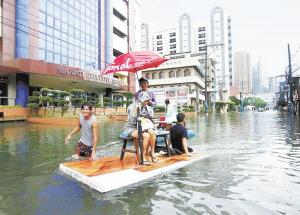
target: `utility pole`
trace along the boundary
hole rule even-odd
[[[243,110],[243,106],[242,97],[243,83],[243,80],[242,82],[242,86],[240,90],[240,112],[244,111]]]
[[[208,112],[208,108],[207,105],[208,107],[207,96],[208,98],[207,93],[207,62],[208,58],[207,49],[208,47],[206,43],[205,45],[205,57],[206,55],[205,62],[205,100],[204,104],[205,112],[206,113]]]
[[[208,99],[207,84],[208,84],[207,77],[208,74],[207,73],[208,68],[207,67],[208,55],[207,51],[208,53],[208,47],[222,46],[224,44],[209,44],[211,45],[205,44],[205,76],[204,74],[205,78],[205,101],[204,103],[205,113],[208,113]]]
[[[289,61],[288,70],[288,83],[287,83],[289,87],[288,105],[288,109],[289,113],[293,113],[294,112],[293,107],[293,95],[292,78],[292,74],[291,59],[290,50],[290,46],[288,43],[288,63]]]

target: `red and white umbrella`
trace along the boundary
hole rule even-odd
[[[105,70],[102,73],[102,75],[106,75],[112,73],[125,71],[135,73],[138,71],[146,69],[151,68],[157,67],[168,60],[169,59],[167,59],[156,54],[150,51],[135,51],[137,52],[132,52],[120,55],[121,56],[116,57],[113,63],[107,66]]]

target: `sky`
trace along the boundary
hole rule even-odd
[[[209,28],[210,24],[210,11],[216,6],[223,7],[225,14],[231,15],[232,21],[232,34],[233,52],[240,51],[246,51],[250,53],[252,64],[256,62],[259,57],[261,58],[262,71],[264,77],[273,76],[283,74],[288,64],[288,57],[287,44],[289,43],[291,47],[292,60],[292,64],[296,64],[300,65],[300,0],[204,0],[141,0],[141,10],[142,22],[148,23],[150,32],[176,27],[180,16],[184,13],[191,15],[192,22],[195,23],[199,22],[206,23]]]

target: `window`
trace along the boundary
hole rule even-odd
[[[176,36],[176,32],[171,32],[170,35],[170,37]]]
[[[205,27],[200,27],[199,29],[198,27],[198,32],[200,32],[205,31]]]
[[[191,73],[189,69],[185,69],[187,70],[184,70],[184,77],[191,76]]]
[[[182,75],[181,70],[177,70],[176,73],[176,77],[181,77]]]
[[[170,71],[169,74],[169,78],[171,78],[175,77],[175,72],[174,71]]]
[[[53,52],[51,52],[47,51],[46,61],[47,60],[49,62],[53,62]]]
[[[54,18],[51,16],[47,16],[47,25],[49,26],[53,26],[54,24]]]
[[[199,51],[205,51],[207,49],[204,47],[199,47]]]
[[[200,45],[201,44],[205,44],[206,43],[205,40],[199,40],[198,44]]]
[[[45,24],[46,22],[46,14],[45,13],[40,11],[39,16],[39,20],[40,22]]]
[[[205,33],[202,33],[198,35],[198,38],[205,38]]]
[[[157,78],[155,76],[155,72],[153,72],[152,75],[152,79],[153,79]]]
[[[170,51],[170,54],[176,54],[176,50],[172,50],[174,51]]]
[[[41,60],[45,60],[45,50],[43,49],[39,49],[39,59]]]
[[[164,77],[163,72],[159,72],[159,79],[165,78]]]
[[[170,38],[170,43],[176,42],[176,38],[172,38],[171,40]]]
[[[157,35],[156,39],[162,39],[162,35]]]
[[[162,49],[162,47],[157,47],[157,51],[161,51]]]
[[[170,44],[170,49],[172,49],[176,48],[176,44],[172,44],[171,46]]]
[[[54,15],[54,6],[52,2],[48,1],[47,4],[47,13],[51,15]]]
[[[157,45],[162,45],[162,41],[157,41]]]

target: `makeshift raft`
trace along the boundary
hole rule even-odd
[[[191,157],[184,155],[178,155],[169,157],[161,156],[157,157],[158,162],[147,166],[138,164],[135,157],[131,155],[125,155],[124,159],[120,160],[119,156],[102,158],[96,161],[92,162],[88,160],[80,161],[76,161],[60,164],[59,169],[60,171],[74,179],[88,186],[92,189],[96,190],[102,193],[121,188],[150,178],[183,167],[196,161],[204,158],[204,156],[194,152]]]

